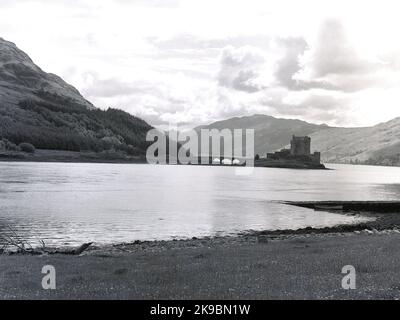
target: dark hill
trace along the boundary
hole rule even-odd
[[[46,73],[33,63],[29,56],[20,50],[13,43],[0,39],[0,140],[4,140],[0,146],[10,146],[24,142],[33,144],[36,148],[43,149],[75,151],[87,151],[100,152],[108,150],[114,150],[126,154],[138,156],[144,156],[147,149],[146,134],[152,127],[144,121],[125,112],[117,109],[100,110],[96,108],[89,102],[73,87],[55,75]]]

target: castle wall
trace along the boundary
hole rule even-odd
[[[272,153],[267,153],[267,159],[272,160],[284,160],[304,162],[305,163],[310,162],[319,164],[321,160],[321,156],[320,152],[315,152],[311,154],[311,137],[299,137],[293,136],[291,143],[291,149],[283,149],[279,151]]]

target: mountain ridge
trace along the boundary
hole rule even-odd
[[[146,140],[146,133],[153,127],[141,119],[117,109],[100,110],[82,96],[79,91],[55,74],[45,72],[24,52],[13,43],[0,38],[0,148],[17,148],[18,143],[31,143],[38,149],[103,152],[116,151],[125,154],[143,157],[149,144]],[[331,127],[325,124],[316,124],[297,119],[278,118],[268,115],[256,114],[251,116],[236,117],[196,127],[195,130],[206,129],[255,129],[255,153],[261,155],[278,150],[288,145],[292,135],[309,135],[312,139],[312,150],[321,152],[323,162],[358,163],[385,165],[400,165],[400,117],[369,127]]]
[[[255,154],[262,156],[267,153],[276,151],[288,146],[292,135],[309,135],[312,139],[312,151],[320,151],[324,162],[351,163],[400,166],[400,117],[369,127],[331,127],[325,124],[321,125],[314,124],[306,121],[295,119],[276,118],[269,115],[256,114],[250,116],[238,117],[222,120],[206,125],[196,127],[194,130],[207,129],[255,129]]]
[[[245,129],[255,129],[255,153],[261,155],[278,150],[286,146],[290,141],[292,135],[297,135],[301,136],[305,135],[309,135],[318,130],[323,130],[329,128],[327,125],[320,125],[314,124],[298,119],[292,119],[276,118],[270,115],[256,114],[257,115],[239,117],[218,121],[209,125],[197,126],[194,130],[198,131],[202,129]]]
[[[90,109],[96,108],[81,95],[77,89],[67,83],[60,77],[52,73],[47,73],[34,63],[32,59],[24,52],[17,47],[15,43],[7,41],[0,37],[0,67],[2,72],[0,74],[0,97],[1,101],[6,103],[15,104],[23,98],[28,98],[41,101],[46,100],[42,97],[38,97],[38,93],[45,92],[55,95],[60,95],[70,99]]]
[[[97,152],[114,151],[124,154],[139,156],[144,156],[148,145],[146,141],[146,134],[152,127],[141,119],[117,109],[100,110],[82,96],[78,90],[55,74],[45,72],[33,62],[31,58],[13,43],[0,38],[0,140],[4,140],[0,146],[16,149],[15,145],[22,143],[29,143],[40,149],[75,151],[90,151]]]

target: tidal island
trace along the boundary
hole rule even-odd
[[[283,168],[306,169],[327,169],[321,162],[321,153],[317,152],[311,153],[311,138],[308,136],[297,136],[293,135],[290,144],[290,148],[285,148],[280,150],[273,153],[267,153],[265,157],[261,158],[256,156],[255,163],[255,167],[272,167]]]

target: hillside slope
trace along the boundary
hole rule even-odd
[[[329,127],[325,125],[318,125],[298,120],[288,119],[279,119],[265,115],[255,115],[252,116],[228,119],[223,121],[216,122],[206,126],[197,127],[198,132],[201,128],[211,129],[213,128],[221,130],[224,129],[255,129],[255,154],[264,155],[268,152],[276,151],[284,147],[288,146],[292,135],[309,135],[312,139],[312,151],[320,151],[324,162],[351,163],[382,165],[391,165],[400,166],[400,117],[387,122],[371,127],[351,128]]]
[[[319,125],[308,123],[304,121],[292,119],[281,119],[266,115],[257,114],[252,116],[238,117],[216,122],[209,125],[198,127],[194,130],[198,131],[201,129],[231,129],[255,129],[255,154],[264,155],[269,152],[272,152],[280,149],[288,145],[291,139],[292,135],[302,136],[311,134],[318,131],[322,131],[328,129],[329,127],[325,125]]]
[[[52,102],[50,99],[54,96],[58,96],[73,103],[78,104],[89,109],[94,109],[93,105],[82,97],[78,91],[59,77],[53,74],[45,72],[35,65],[29,56],[18,48],[14,43],[6,41],[0,37],[0,100],[2,104],[16,105],[22,100],[28,99]]]
[[[96,108],[80,94],[78,90],[68,84],[58,76],[47,73],[34,64],[27,54],[17,48],[16,45],[0,38],[0,140],[7,141],[8,146],[25,142],[33,144],[36,148],[57,150],[80,151],[93,151],[98,152],[110,150],[116,150],[132,155],[138,155],[143,156],[148,145],[145,140],[147,132],[152,127],[142,120],[118,109],[101,110]]]
[[[316,132],[311,135],[312,141],[312,149],[321,151],[323,160],[327,162],[352,163],[360,163],[384,165],[400,165],[400,118],[396,118],[388,122],[379,124],[373,127],[357,128],[329,128],[331,129]]]

